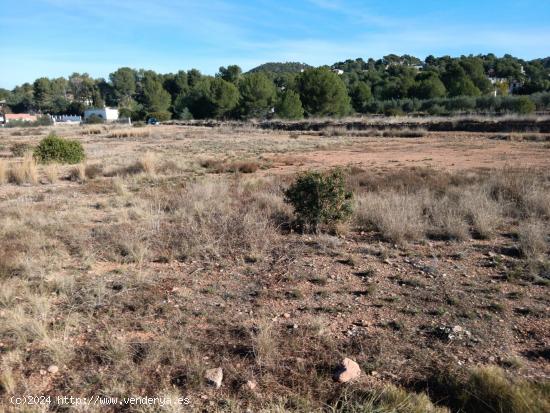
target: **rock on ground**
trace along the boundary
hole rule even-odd
[[[359,366],[355,361],[348,358],[345,358],[338,367],[337,371],[335,372],[334,379],[341,383],[345,383],[358,378],[361,374],[361,370]]]
[[[47,370],[48,372],[52,374],[56,374],[59,370],[58,366],[54,365],[50,365]]]
[[[207,369],[204,376],[208,383],[216,388],[222,387],[221,386],[223,378],[223,371],[221,367],[217,367],[219,368]]]

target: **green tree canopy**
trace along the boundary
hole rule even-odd
[[[302,119],[304,115],[304,110],[300,98],[298,94],[292,90],[285,90],[280,94],[275,108],[275,112],[278,117],[285,119]]]
[[[276,89],[274,84],[262,71],[244,76],[238,85],[241,97],[240,102],[240,112],[241,116],[246,118],[257,117],[264,117],[271,109],[275,103],[276,95]]]
[[[237,83],[237,82],[240,78],[242,73],[242,69],[237,65],[230,65],[226,67],[228,68],[222,66],[219,69],[218,77],[220,77],[224,80],[233,83]]]
[[[34,103],[39,111],[48,111],[51,106],[52,96],[51,83],[49,79],[45,77],[43,77],[35,80],[33,84],[33,89]]]
[[[151,71],[144,72],[144,75],[142,81],[142,91],[141,102],[143,105],[146,112],[155,112],[157,113],[168,112],[171,104],[171,95],[163,88],[162,81],[156,73]]]
[[[179,95],[186,95],[189,91],[188,77],[186,72],[181,70],[174,74],[169,74],[164,76],[163,85],[165,89],[171,95],[173,103]]]
[[[73,99],[78,102],[89,105],[93,104],[94,93],[96,86],[94,80],[86,73],[81,74],[79,73],[73,73],[69,78],[68,82],[68,86],[69,90],[72,95]]]
[[[450,96],[454,97],[457,96],[480,96],[481,94],[480,90],[475,85],[458,62],[452,62],[447,68],[447,69],[443,76],[443,81]]]
[[[345,85],[338,75],[325,67],[306,70],[297,77],[296,84],[304,109],[307,115],[312,116],[343,116],[349,114],[351,109],[350,100]]]
[[[209,99],[212,104],[214,117],[219,118],[225,117],[237,106],[239,99],[239,91],[235,85],[220,78],[215,78],[210,85]]]
[[[128,106],[128,101],[135,96],[137,89],[136,81],[137,75],[136,71],[127,67],[123,67],[112,73],[109,76],[113,89],[116,100],[119,105],[124,107]]]
[[[445,86],[436,73],[432,72],[424,72],[417,75],[415,83],[412,87],[410,91],[410,96],[420,99],[431,99],[444,97],[446,94],[446,90]]]
[[[350,94],[352,105],[355,111],[359,113],[367,113],[368,109],[368,104],[373,98],[371,89],[368,83],[362,81],[358,81],[351,87]]]
[[[224,118],[237,106],[239,99],[239,92],[235,85],[220,78],[204,77],[195,84],[187,98],[179,102],[178,106],[181,108],[187,107],[191,112],[194,118]]]

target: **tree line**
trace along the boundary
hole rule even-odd
[[[389,55],[377,60],[359,58],[316,68],[300,63],[267,63],[244,74],[238,65],[222,66],[214,76],[205,75],[195,69],[165,74],[123,67],[110,74],[108,78],[95,79],[87,74],[74,73],[67,78],[61,77],[53,79],[42,77],[33,82],[20,85],[11,90],[0,89],[0,99],[5,99],[9,110],[16,113],[27,112],[58,114],[82,114],[87,107],[117,106],[121,116],[139,120],[155,117],[160,120],[197,118],[240,119],[275,117],[293,119],[315,116],[343,116],[355,113],[376,113],[395,114],[417,112],[440,114],[460,112],[510,112],[525,113],[550,109],[550,58],[527,61],[507,55],[500,58],[489,54],[454,58],[447,56],[437,58],[430,56],[423,60],[407,55]]]

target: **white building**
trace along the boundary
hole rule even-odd
[[[82,122],[82,118],[80,116],[74,115],[54,115],[51,117],[55,125],[56,124],[60,123],[61,124],[74,125],[78,125]]]
[[[117,108],[111,108],[106,107],[102,108],[94,108],[85,110],[84,115],[84,119],[85,121],[94,115],[102,119],[107,122],[117,121],[119,117],[118,110]]]

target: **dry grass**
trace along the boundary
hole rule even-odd
[[[503,221],[503,213],[502,208],[499,203],[492,198],[486,186],[475,186],[467,188],[459,194],[460,206],[464,209],[466,218],[469,222],[474,233],[478,237],[484,239],[490,239],[495,235],[499,226]]]
[[[276,240],[276,232],[268,217],[240,196],[242,194],[231,189],[227,182],[202,181],[188,186],[182,192],[157,195],[153,201],[154,205],[153,210],[164,210],[170,212],[160,221],[162,242],[172,255],[183,257],[208,257],[233,256],[234,258],[251,256],[258,257]]]
[[[383,238],[389,241],[400,243],[399,242],[417,240],[423,238],[426,230],[426,222],[423,213],[423,196],[412,194],[402,194],[394,192],[382,192],[380,193],[368,193],[359,197],[356,204],[355,213],[356,222],[360,227],[367,228],[373,228],[380,232]]]
[[[278,348],[277,339],[273,330],[272,324],[266,320],[262,320],[256,328],[253,338],[253,346],[254,356],[256,361],[260,367],[264,368],[276,365],[277,363],[277,354]]]
[[[204,168],[208,169],[210,172],[217,173],[237,172],[244,173],[252,173],[257,171],[261,166],[259,162],[255,161],[233,161],[213,159],[204,159],[200,161],[200,165]]]
[[[111,182],[115,193],[120,196],[124,196],[126,193],[126,187],[122,178],[118,177],[114,177]]]
[[[57,182],[59,178],[59,165],[55,163],[51,163],[44,166],[44,172],[49,183],[53,183],[52,184]]]
[[[84,182],[86,181],[86,164],[84,163],[80,163],[70,169],[69,175],[69,179],[73,181]]]
[[[538,382],[525,379],[510,379],[502,369],[494,366],[476,368],[467,373],[465,377],[456,376],[447,378],[452,382],[447,385],[447,393],[450,403],[455,410],[470,413],[488,413],[495,412],[518,413],[543,413],[550,410],[550,399],[548,395],[550,391],[550,386],[548,382]]]
[[[103,173],[103,166],[100,164],[86,164],[85,169],[85,176],[89,179],[94,179],[101,176]]]
[[[386,385],[381,388],[368,391],[360,388],[344,389],[338,401],[330,410],[333,413],[448,413],[451,411],[445,407],[439,407],[434,404],[427,395],[423,393],[419,394],[391,385]]]
[[[138,161],[139,169],[140,169],[145,173],[150,175],[154,175],[156,173],[158,161],[156,155],[151,152],[146,152]]]
[[[382,136],[387,137],[410,138],[419,138],[424,137],[428,132],[424,129],[421,128],[417,129],[404,128],[400,129],[394,129],[383,132]]]
[[[100,127],[86,127],[82,129],[81,132],[84,135],[98,135],[102,133],[103,131],[104,130]]]
[[[550,193],[547,182],[534,171],[504,171],[493,175],[488,181],[488,187],[494,199],[506,208],[508,214],[519,217],[550,217]]]
[[[114,168],[103,175],[110,177],[118,176],[125,177],[144,173],[150,176],[155,175],[159,170],[158,159],[156,155],[150,152],[146,152],[145,154],[136,161],[126,166]]]
[[[37,165],[31,153],[27,153],[22,161],[17,163],[13,163],[10,172],[9,177],[9,181],[14,183],[20,185],[27,183],[32,184],[38,184],[38,170]]]
[[[115,129],[108,133],[107,138],[141,138],[148,137],[152,134],[150,128],[121,128],[119,129]]]
[[[0,364],[0,387],[3,391],[9,395],[13,395],[16,388],[16,380],[14,372],[23,361],[23,354],[18,350],[14,350],[4,355]]]
[[[13,156],[16,157],[23,157],[26,153],[31,152],[33,151],[33,147],[31,144],[23,142],[18,142],[11,145],[10,150],[11,151]]]
[[[544,375],[547,338],[545,311],[548,273],[547,244],[549,180],[546,171],[439,172],[433,169],[350,169],[349,183],[356,197],[355,226],[345,230],[312,235],[292,232],[292,208],[283,201],[283,190],[294,177],[295,168],[282,168],[271,176],[266,170],[250,174],[204,174],[218,165],[197,166],[200,159],[223,159],[222,163],[257,162],[290,152],[299,153],[308,167],[308,153],[320,141],[316,133],[289,140],[285,131],[268,142],[268,133],[226,128],[229,138],[195,129],[183,136],[179,127],[171,136],[160,126],[158,146],[151,147],[150,142],[105,141],[105,134],[83,138],[90,155],[82,186],[65,181],[43,189],[3,186],[0,209],[0,404],[10,395],[54,393],[80,395],[190,395],[192,403],[182,411],[340,413],[407,413],[461,411],[465,413],[547,411],[545,388],[518,377]],[[439,392],[432,375],[463,363],[468,368],[485,363],[490,355],[498,362],[514,355],[522,361],[502,374],[449,372],[452,383]],[[356,359],[364,373],[351,386],[333,383],[334,368],[343,357]],[[151,179],[142,165],[131,172],[110,173],[122,165],[130,165],[150,147],[159,158]],[[221,390],[207,387],[203,375],[205,369],[221,366],[225,372]],[[459,325],[473,335],[452,338],[432,332]],[[530,261],[539,263],[536,281],[526,276]],[[61,367],[57,375],[39,373],[51,364]],[[258,383],[255,391],[242,388],[248,379]],[[127,409],[131,411],[154,411],[158,407]],[[503,275],[517,268],[516,280]],[[460,245],[447,240],[452,238],[464,240]],[[518,257],[516,245],[526,254]],[[353,142],[346,136],[337,142]]]
[[[519,227],[518,234],[519,248],[523,256],[527,258],[537,258],[548,250],[547,233],[544,222],[540,221],[527,221],[521,223]]]
[[[8,178],[7,167],[7,162],[2,159],[0,159],[0,185],[4,184],[7,182]]]
[[[498,203],[491,199],[483,187],[468,187],[460,190],[451,190],[448,194],[441,196],[426,190],[415,193],[388,191],[369,193],[359,196],[356,205],[356,223],[362,228],[375,228],[387,241],[398,242],[420,240],[427,234],[436,238],[454,239],[462,241],[470,238],[470,227],[475,235],[484,239],[493,237],[502,221],[502,213]]]

